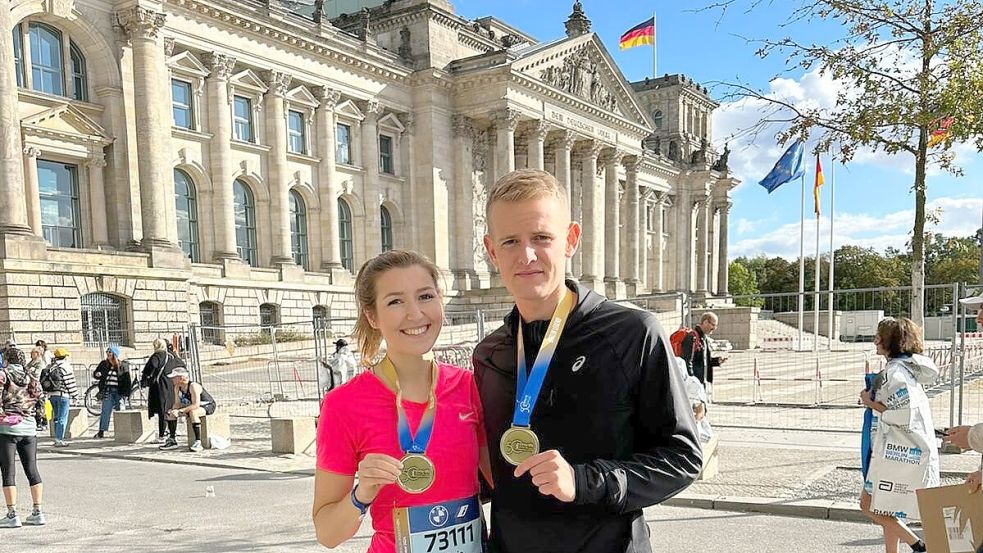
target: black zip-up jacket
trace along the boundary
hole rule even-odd
[[[575,470],[576,498],[571,505],[539,493],[528,474],[518,479],[513,477],[514,467],[504,460],[498,448],[501,437],[511,424],[516,391],[516,332],[519,316],[516,308],[506,317],[504,325],[477,346],[474,356],[476,379],[482,403],[495,483],[492,495],[492,528],[489,547],[490,553],[648,553],[652,551],[642,509],[673,497],[693,482],[702,468],[702,454],[691,409],[680,377],[671,360],[667,337],[653,314],[616,304],[569,280],[566,285],[578,293],[577,304],[567,321],[531,419],[531,427],[539,437],[542,451],[557,449]],[[523,325],[528,367],[532,366],[549,321],[537,321]]]

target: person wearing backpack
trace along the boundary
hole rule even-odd
[[[702,316],[698,325],[684,335],[679,345],[680,351],[676,354],[683,359],[686,364],[690,374],[696,377],[704,385],[712,388],[713,378],[713,369],[723,364],[727,359],[713,356],[712,347],[709,337],[716,329],[718,322],[718,316],[711,312],[706,312]],[[671,337],[670,341],[675,345],[677,341]],[[678,330],[672,336],[677,337]]]
[[[148,413],[151,418],[158,416],[158,437],[153,443],[162,444],[166,443],[166,415],[172,404],[172,382],[165,376],[178,367],[185,367],[184,362],[168,350],[168,341],[158,338],[153,341],[154,352],[143,369],[140,383],[142,387],[149,387],[148,400]]]
[[[23,522],[30,525],[43,525],[46,521],[41,509],[42,497],[42,482],[37,466],[37,432],[33,415],[35,405],[41,395],[38,379],[25,368],[26,360],[22,350],[15,348],[7,348],[4,353],[6,367],[0,371],[0,401],[2,405],[2,414],[0,420],[0,473],[2,473],[3,491],[7,512],[0,520],[0,528],[15,528],[23,526],[20,517],[17,513],[17,504],[15,474],[15,457],[19,457],[30,486],[33,508],[30,515]]]
[[[72,366],[68,360],[69,354],[65,348],[55,348],[54,353],[54,362],[42,372],[40,379],[41,388],[48,394],[52,405],[52,417],[54,424],[55,438],[54,447],[66,447],[70,444],[64,438],[68,422],[68,418],[71,401],[78,398],[79,393]]]
[[[25,368],[35,379],[39,379],[42,372],[48,364],[44,359],[44,351],[40,346],[35,346],[30,353],[31,358],[27,363]],[[40,386],[38,388],[41,394],[35,405],[35,418],[37,426],[37,433],[47,432],[48,422],[45,412],[45,403],[47,398]]]

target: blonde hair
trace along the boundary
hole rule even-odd
[[[377,296],[376,283],[379,276],[392,269],[419,266],[425,269],[432,278],[439,294],[441,293],[439,268],[425,256],[414,251],[392,250],[378,255],[365,263],[359,270],[355,280],[355,295],[358,312],[358,317],[352,334],[358,346],[363,364],[371,365],[378,353],[382,342],[382,333],[370,324],[367,313],[375,313]]]
[[[908,318],[901,317],[897,318],[885,318],[879,322],[876,334],[880,341],[881,345],[888,353],[890,358],[894,358],[903,355],[919,354],[923,352],[924,348],[922,337],[922,329]]]
[[[166,351],[167,347],[167,341],[161,338],[158,338],[153,341],[153,347],[155,352],[161,352]]]
[[[490,221],[491,208],[497,202],[517,202],[548,197],[556,198],[564,207],[567,202],[567,194],[552,174],[541,170],[533,169],[519,169],[508,173],[499,179],[488,193],[485,209],[486,224]]]

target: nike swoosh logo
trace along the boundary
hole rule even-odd
[[[459,413],[459,419],[463,422],[468,421],[471,417],[473,413],[469,412],[467,413]]]

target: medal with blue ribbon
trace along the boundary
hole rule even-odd
[[[540,445],[538,437],[530,428],[530,420],[567,319],[575,304],[577,294],[566,288],[566,293],[558,304],[551,318],[550,323],[531,370],[527,375],[521,316],[519,322],[517,336],[517,381],[515,405],[511,427],[504,433],[500,441],[500,449],[503,456],[510,464],[517,466],[528,457],[539,453]]]
[[[402,460],[402,470],[396,484],[407,493],[422,493],[431,487],[435,480],[435,465],[425,454],[432,432],[435,417],[436,405],[435,391],[438,375],[437,364],[431,360],[431,384],[429,389],[427,406],[414,435],[410,429],[408,419],[402,404],[402,395],[395,367],[389,358],[385,357],[380,363],[379,367],[384,376],[393,386],[396,392],[396,401],[398,417],[397,430],[400,447],[404,454]]]

